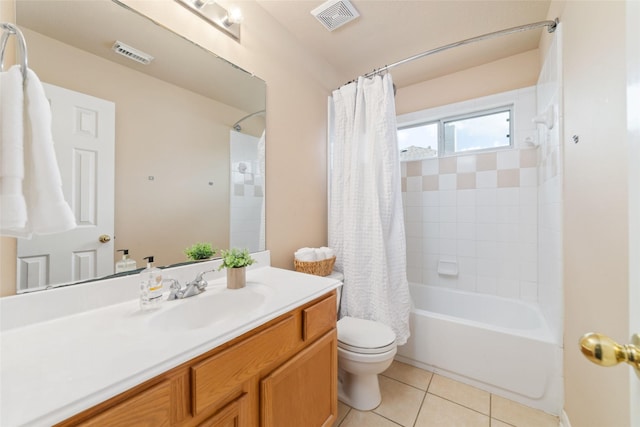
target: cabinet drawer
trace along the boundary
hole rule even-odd
[[[299,341],[295,316],[290,316],[269,328],[239,343],[232,347],[197,364],[191,368],[192,376],[193,397],[192,406],[194,416],[200,413],[205,409],[219,401],[265,368],[289,354],[295,349]]]
[[[170,409],[171,403],[171,382],[165,381],[149,389],[144,391],[82,423],[78,425],[85,427],[89,427],[108,426],[113,427],[120,426],[125,427],[134,426],[151,426],[158,427],[170,425],[171,415]]]
[[[303,341],[311,340],[321,335],[335,327],[337,320],[337,303],[335,291],[333,294],[321,301],[307,308],[302,311],[302,318],[303,322],[302,337]]]

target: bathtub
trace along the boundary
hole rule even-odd
[[[562,357],[560,345],[555,342],[542,314],[536,305],[521,301],[421,284],[410,284],[412,307],[410,319],[411,336],[406,344],[398,348],[396,360],[429,370],[558,416],[563,406],[561,369]]]

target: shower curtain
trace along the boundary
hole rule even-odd
[[[409,336],[410,299],[406,274],[406,249],[403,214],[393,86],[391,74],[369,78],[363,77],[333,92],[332,157],[329,209],[329,244],[336,253],[336,269],[344,274],[340,315],[379,321],[391,327],[395,332],[397,345],[403,345]]]

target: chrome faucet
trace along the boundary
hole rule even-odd
[[[181,286],[177,280],[171,279],[170,292],[168,300],[182,299],[197,295],[205,291],[208,284],[208,282],[202,278],[205,274],[216,271],[216,269],[212,269],[198,273],[195,279],[190,282],[186,285],[184,289],[181,289]]]
[[[166,279],[171,282],[170,287],[170,293],[167,299],[168,301],[172,300],[181,299],[184,292],[184,291],[181,290],[181,286],[178,280],[172,278],[170,279]]]

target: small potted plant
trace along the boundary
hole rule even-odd
[[[188,259],[196,261],[209,259],[214,256],[216,251],[210,243],[196,243],[191,246],[185,249],[184,252],[187,255]]]
[[[246,267],[251,265],[256,262],[251,256],[247,249],[239,249],[234,248],[227,250],[221,250],[220,254],[222,259],[222,263],[219,268],[219,270],[226,268],[227,270],[227,288],[232,289],[237,289],[245,287],[246,283]]]

